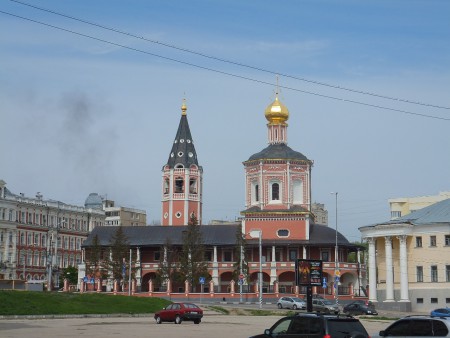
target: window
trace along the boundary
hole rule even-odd
[[[329,251],[321,251],[321,260],[325,262],[329,262]]]
[[[164,194],[168,194],[169,192],[169,179],[166,178],[164,181]]]
[[[435,247],[436,245],[436,236],[430,236],[430,245],[431,247]]]
[[[184,191],[184,182],[183,178],[179,177],[178,176],[175,180],[175,193],[183,193]]]
[[[224,251],[224,262],[231,262],[232,260],[232,251]]]
[[[446,282],[450,282],[450,265],[446,265]]]
[[[423,237],[420,236],[416,237],[416,247],[422,247],[422,238]]]
[[[423,304],[423,298],[417,298],[417,301],[415,301],[419,304]]]
[[[445,246],[450,246],[450,235],[445,235]]]
[[[154,261],[160,261],[161,255],[159,251],[155,252],[154,253]]]
[[[288,237],[289,235],[289,230],[285,229],[281,229],[277,231],[278,238],[279,237]]]
[[[431,282],[438,282],[438,273],[437,266],[431,266]]]
[[[253,180],[251,183],[251,204],[257,204],[259,201],[259,187],[258,182],[257,180]]]
[[[280,262],[284,261],[283,260],[283,253],[282,249],[276,249],[275,256],[275,261]]]
[[[416,268],[417,282],[423,282],[423,267],[421,266],[417,266]]]
[[[438,303],[438,298],[431,298],[431,303]]]
[[[277,200],[281,199],[279,197],[279,184],[277,183],[273,183],[272,186],[272,200]]]
[[[189,192],[192,194],[197,194],[197,183],[196,179],[192,178],[191,178],[189,182]]]
[[[449,304],[450,302],[450,298],[446,298],[446,303]]]
[[[297,250],[295,249],[290,249],[289,252],[289,260],[291,261],[295,261],[297,258]]]
[[[205,261],[210,262],[212,261],[212,255],[213,257],[212,251],[208,251],[210,250],[206,251],[205,252]]]
[[[23,245],[25,245],[25,234],[22,232],[20,236],[20,243]]]
[[[294,180],[293,183],[293,203],[296,204],[302,204],[303,202],[303,182],[300,180]]]

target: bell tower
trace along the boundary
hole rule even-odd
[[[187,225],[191,215],[194,214],[198,220],[198,224],[202,224],[202,185],[203,169],[198,163],[197,157],[187,118],[187,109],[185,100],[183,100],[181,111],[181,117],[178,128],[172,147],[167,164],[164,165],[162,171],[162,213],[161,224],[165,226],[180,226]]]

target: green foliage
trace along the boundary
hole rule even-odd
[[[268,316],[277,315],[279,314],[273,311],[267,310],[250,310],[250,314],[254,316]]]
[[[61,274],[59,276],[59,285],[62,287],[64,284],[64,279],[68,279],[70,285],[71,284],[77,284],[78,280],[78,270],[76,267],[70,266],[62,270]]]
[[[208,308],[214,311],[218,312],[222,314],[229,315],[230,313],[231,312],[227,309],[223,307],[217,306],[208,306]]]
[[[88,294],[53,292],[39,292],[17,291],[0,291],[0,315],[54,315],[77,314],[105,314],[126,313],[130,314],[149,313],[153,313],[168,305],[170,301],[158,298],[140,297],[131,297],[118,295],[98,294]]]
[[[202,234],[196,216],[192,214],[187,227],[183,234],[183,246],[180,258],[180,275],[183,280],[188,280],[193,288],[199,283],[199,277],[205,277],[209,278],[208,266],[204,259],[205,255],[204,242],[203,244]]]

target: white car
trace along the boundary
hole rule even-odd
[[[277,305],[279,309],[286,308],[297,310],[298,309],[306,309],[306,302],[303,300],[297,297],[282,297],[278,300]]]

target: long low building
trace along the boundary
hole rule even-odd
[[[314,292],[331,297],[335,296],[334,277],[336,267],[335,262],[330,260],[332,254],[324,255],[324,252],[331,253],[335,248],[335,230],[322,225],[311,225],[310,240],[262,240],[262,249],[263,293],[304,293],[303,289],[295,290],[295,259],[306,259],[323,260],[323,275],[327,282],[327,287],[315,287]],[[170,240],[171,250],[182,251],[183,241],[183,232],[187,231],[187,226],[148,226],[146,227],[123,227],[123,232],[132,251],[132,265],[137,286],[136,291],[144,292],[155,291],[167,292],[164,286],[156,283],[158,270],[165,261],[168,249],[166,244]],[[207,281],[213,281],[204,287],[203,292],[232,293],[232,284],[238,285],[236,266],[236,236],[241,228],[240,224],[226,225],[201,225],[200,228],[205,249],[205,260],[208,265],[209,276],[205,276]],[[341,272],[339,295],[343,297],[365,296],[359,287],[366,280],[365,265],[357,262],[347,263],[349,253],[361,251],[361,247],[350,243],[339,233],[338,243],[341,260],[338,264]],[[97,246],[101,247],[103,260],[110,255],[111,241],[118,227],[104,226],[95,228],[83,244],[83,249],[87,252]],[[257,286],[259,268],[259,239],[247,239],[245,249],[245,257],[249,270],[245,283],[247,291],[253,292]],[[185,284],[172,281],[171,285],[172,293],[186,293]],[[101,281],[105,291],[113,291],[113,284],[111,279]],[[87,268],[83,266],[79,270],[81,274]],[[148,289],[151,284],[154,290]],[[79,275],[81,280],[85,275]],[[198,286],[196,292],[201,291]],[[99,275],[94,277],[97,281]]]

